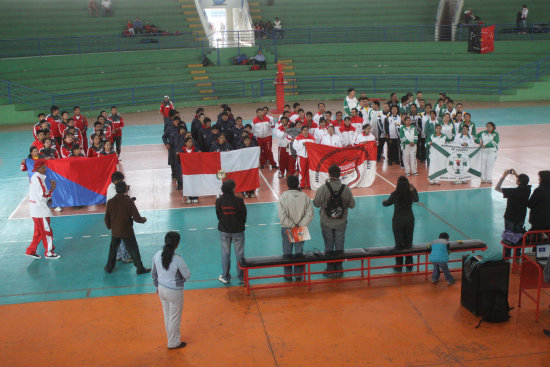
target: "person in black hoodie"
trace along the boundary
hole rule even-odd
[[[211,127],[210,134],[208,134],[204,140],[204,149],[201,149],[205,152],[210,152],[213,144],[216,142],[221,133],[220,132],[220,127],[216,124]]]
[[[199,132],[199,131],[202,126],[205,117],[203,108],[198,108],[192,121],[191,126],[191,130],[192,136],[194,140],[198,140]]]
[[[168,151],[168,165],[171,165],[172,178],[175,179],[177,178],[176,166],[174,160],[174,147],[172,143],[172,136],[178,134],[179,128],[180,119],[175,116],[172,120],[173,124],[167,127],[164,132],[162,136],[162,140],[165,146]]]
[[[226,137],[224,133],[220,133],[216,141],[212,143],[212,145],[210,151],[213,152],[227,152],[233,150],[233,147],[227,142]]]
[[[530,231],[541,230],[550,230],[550,171],[546,170],[544,171],[539,171],[539,185],[533,192],[528,202],[527,207],[530,208],[529,222],[531,225]]]
[[[223,112],[217,122],[217,124],[220,128],[220,132],[225,134],[228,138],[231,141],[230,136],[232,128],[235,126],[235,122],[230,120],[229,119],[229,115],[227,112]]]
[[[247,210],[242,198],[235,196],[234,192],[236,185],[233,180],[229,179],[224,181],[221,188],[222,194],[216,201],[216,213],[218,220],[218,230],[220,234],[222,257],[222,272],[218,280],[222,283],[227,285],[230,281],[230,256],[231,244],[233,241],[235,254],[238,262],[244,258],[245,226],[247,215]],[[244,281],[244,271],[238,268],[238,278],[241,285]]]
[[[392,192],[389,198],[383,201],[383,207],[394,205],[394,212],[392,220],[392,228],[394,236],[396,249],[406,249],[412,247],[415,220],[412,208],[412,203],[420,201],[415,187],[411,185],[406,177],[400,176],[397,183],[396,190]],[[402,272],[403,257],[396,257],[396,266],[393,271]],[[407,270],[411,272],[413,259],[412,256],[406,256]]]
[[[243,133],[245,130],[244,126],[242,123],[242,117],[238,116],[236,119],[235,127],[234,125],[232,128],[228,139],[232,146],[236,149],[241,145]]]
[[[209,144],[208,146],[208,137],[212,134],[211,119],[207,117],[205,117],[199,129],[198,133],[198,137],[196,140],[198,143],[199,147],[202,152],[209,152],[210,146]]]

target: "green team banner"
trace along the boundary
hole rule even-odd
[[[447,144],[439,145],[433,142],[430,147],[429,156],[430,162],[428,174],[430,180],[451,181],[466,181],[481,176],[481,166],[480,151],[481,147],[466,147]]]

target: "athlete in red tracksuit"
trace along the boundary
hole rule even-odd
[[[52,136],[56,141],[58,147],[61,146],[62,142],[62,137],[59,132],[59,126],[58,126],[61,121],[61,118],[59,114],[59,107],[54,105],[50,107],[51,114],[49,114],[46,118],[46,119],[50,125],[51,133],[52,131]]]
[[[272,148],[272,135],[271,122],[269,118],[265,116],[262,108],[259,108],[256,110],[257,116],[253,121],[253,125],[252,130],[253,134],[257,139],[258,144],[261,150],[260,155],[260,165],[262,169],[265,165],[268,160],[272,169],[278,169],[277,165],[273,157]]]
[[[296,151],[298,158],[300,185],[301,188],[310,188],[309,169],[309,163],[305,143],[317,143],[313,135],[309,134],[309,128],[306,126],[302,126],[301,130],[301,134],[295,139],[293,143],[293,147]]]
[[[287,152],[287,148],[289,144],[286,134],[286,130],[288,126],[288,118],[284,116],[276,126],[273,133],[274,137],[277,139],[278,151],[279,172],[278,177],[280,178],[284,177],[286,171],[287,175],[290,174],[289,163],[289,153]]]
[[[159,112],[163,115],[164,127],[168,126],[171,124],[170,111],[175,109],[173,103],[170,101],[169,96],[165,95],[164,99],[161,103]]]
[[[122,116],[118,115],[116,106],[111,106],[111,115],[109,115],[107,119],[111,122],[113,140],[116,145],[116,153],[120,156],[121,151],[121,147],[122,129],[124,126],[124,122]]]
[[[45,249],[45,259],[58,259],[61,257],[54,252],[55,248],[53,244],[53,235],[50,224],[51,211],[47,204],[56,186],[56,182],[52,180],[50,183],[51,188],[49,191],[46,186],[46,169],[45,160],[40,159],[35,161],[33,172],[35,172],[31,178],[30,182],[29,197],[29,211],[34,223],[34,232],[33,239],[26,251],[27,256],[37,259],[42,258],[36,252],[38,244],[42,242]]]
[[[74,109],[74,113],[73,118],[74,122],[74,126],[79,129],[82,135],[82,142],[84,151],[87,152],[88,148],[88,139],[87,134],[88,126],[88,122],[86,117],[80,114],[80,110],[79,106],[75,106]]]

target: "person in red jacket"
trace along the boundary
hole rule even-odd
[[[116,144],[116,152],[118,156],[120,156],[121,150],[122,133],[122,129],[124,126],[124,122],[122,116],[119,115],[116,106],[111,106],[111,115],[109,115],[107,119],[111,122],[112,131],[114,143]]]
[[[63,145],[61,147],[61,158],[68,158],[69,156],[72,152],[72,147],[74,140],[74,136],[71,134],[66,134],[63,141]]]
[[[62,136],[59,132],[59,123],[61,122],[61,118],[59,115],[59,107],[55,105],[53,105],[50,109],[51,113],[47,116],[46,117],[47,122],[50,124],[50,128],[52,132],[52,137],[56,140],[57,146],[61,146],[62,144]]]
[[[38,121],[35,125],[34,123],[33,131],[33,135],[36,140],[37,138],[37,131],[39,130],[43,130],[47,128],[49,129],[50,128],[49,124],[45,119],[45,114],[43,113],[39,113],[38,116]]]
[[[271,165],[272,170],[278,168],[273,157],[272,148],[272,135],[271,122],[268,117],[264,116],[263,108],[258,108],[256,111],[257,116],[253,120],[253,126],[252,130],[253,134],[257,139],[258,144],[261,150],[260,153],[260,165],[262,170],[268,160]]]
[[[73,121],[74,119],[74,126],[79,129],[82,135],[82,138],[83,148],[85,152],[88,150],[88,136],[87,138],[88,123],[87,118],[80,113],[80,108],[79,106],[75,106],[73,110],[74,110]]]
[[[111,142],[111,145],[114,141],[114,140],[111,123],[106,120],[106,119],[103,115],[99,115],[101,116],[98,116],[98,120],[101,124],[101,128],[106,139]],[[94,127],[95,129],[95,125],[94,123]]]
[[[313,135],[309,134],[309,127],[305,125],[301,127],[301,134],[296,137],[293,142],[292,145],[296,152],[298,157],[299,175],[301,188],[310,188],[309,167],[309,162],[307,152],[306,143],[317,143]]]
[[[159,113],[163,115],[163,119],[164,125],[165,127],[170,125],[172,121],[170,117],[170,111],[174,110],[175,108],[172,102],[170,101],[169,96],[165,95],[164,99],[161,103]]]
[[[87,153],[87,157],[91,158],[94,157],[100,157],[103,150],[103,144],[101,143],[101,139],[100,135],[94,133],[92,136],[93,138],[92,143],[88,149]]]
[[[36,147],[39,151],[43,148],[44,148],[45,133],[44,130],[38,130],[37,135],[37,139],[30,145]]]

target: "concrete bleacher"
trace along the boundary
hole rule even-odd
[[[253,0],[249,2],[253,20],[273,21],[277,17],[282,20],[284,28],[310,28],[333,27],[356,27],[396,25],[423,25],[434,24],[437,10],[438,2],[431,0],[417,0],[413,2],[406,0],[394,0],[387,2],[372,0],[348,0],[341,2],[330,0],[303,1],[289,0],[276,0],[273,5],[268,5],[269,0]]]
[[[539,23],[550,23],[550,2],[546,0],[515,1],[487,0],[464,0],[464,9],[471,8],[475,15],[480,17],[480,21],[488,25],[495,24],[514,24],[516,19],[516,13],[521,10],[523,4],[528,5],[529,12],[528,15],[528,24]]]
[[[0,1],[0,13],[2,17],[0,24],[0,33],[2,39],[15,38],[35,38],[81,36],[104,35],[117,35],[122,33],[126,28],[127,21],[140,17],[143,23],[153,24],[160,30],[188,33],[198,31],[204,34],[202,28],[195,25],[201,23],[197,18],[184,13],[190,10],[196,14],[195,5],[187,0],[181,2],[176,0],[112,0],[114,15],[110,17],[103,17],[100,10],[98,17],[90,17],[88,13],[88,0],[16,0],[18,1]],[[194,6],[188,9],[183,6]]]

